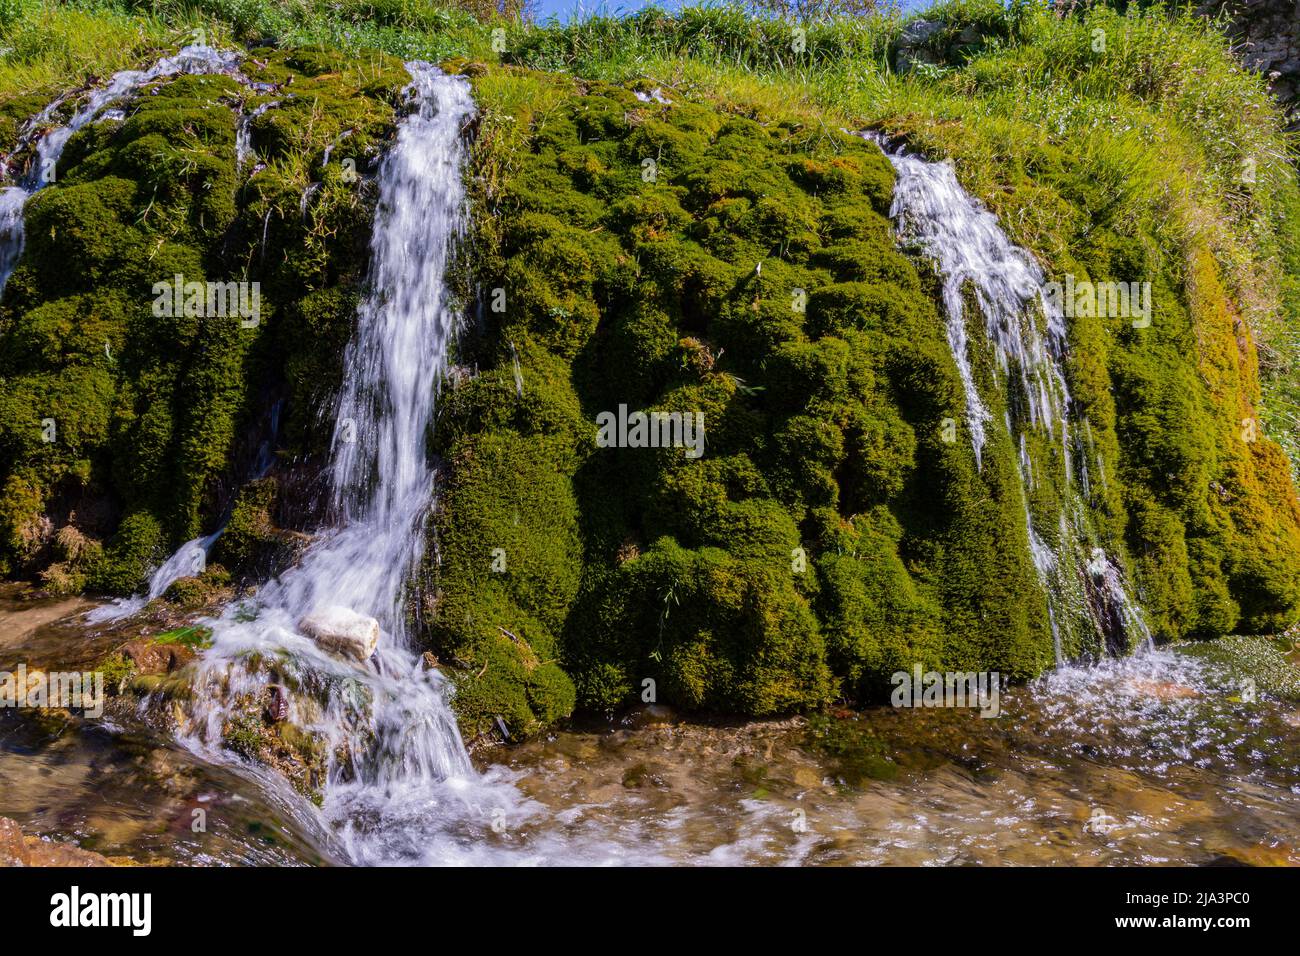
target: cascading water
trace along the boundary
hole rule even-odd
[[[897,173],[891,213],[901,238],[933,261],[942,279],[947,338],[964,388],[967,421],[977,463],[981,463],[992,416],[975,380],[966,313],[966,291],[970,288],[984,318],[984,331],[997,368],[1009,391],[1003,423],[1017,450],[1015,461],[1023,490],[1030,556],[1045,590],[1058,665],[1064,661],[1061,628],[1070,617],[1087,619],[1103,645],[1117,652],[1134,637],[1149,642],[1151,636],[1114,560],[1091,541],[1085,509],[1090,492],[1086,468],[1091,450],[1091,428],[1083,419],[1084,444],[1070,430],[1074,413],[1064,369],[1069,340],[1061,306],[1046,294],[1044,274],[1030,253],[1012,243],[995,216],[961,187],[951,162],[935,163],[888,145],[881,136],[867,132],[864,136],[881,146]],[[1055,522],[1057,543],[1053,548],[1042,539],[1029,503],[1031,493],[1052,462],[1034,462],[1025,436],[1037,430],[1058,453],[1064,505]],[[1081,459],[1081,489],[1074,476],[1076,454]]]
[[[146,593],[115,599],[86,612],[85,619],[88,623],[97,624],[116,621],[138,613],[150,602],[163,596],[174,582],[183,577],[199,575],[204,569],[208,552],[224,530],[224,526],[211,535],[198,537],[183,544],[152,573]]]
[[[183,544],[152,573],[145,593],[116,599],[96,607],[85,614],[85,620],[92,624],[116,621],[136,614],[151,602],[163,596],[174,583],[183,577],[200,575],[205,570],[207,558],[213,546],[225,531],[224,521],[212,534],[195,538]],[[253,463],[251,478],[256,479],[264,477],[269,471],[273,463],[272,446],[278,435],[282,401],[274,404],[269,417],[270,437],[261,443]]]
[[[182,49],[174,56],[163,58],[147,70],[126,70],[114,74],[108,84],[89,93],[84,105],[63,125],[46,131],[45,126],[63,103],[62,99],[53,102],[29,123],[11,156],[21,153],[36,141],[35,153],[25,172],[18,177],[18,185],[0,191],[0,293],[21,256],[24,240],[24,207],[28,199],[52,180],[55,168],[69,139],[76,132],[96,119],[109,107],[148,83],[180,73],[198,74],[232,73],[238,65],[238,54],[219,51],[203,45],[191,45]]]
[[[296,566],[262,588],[254,600],[230,606],[211,625],[213,645],[199,662],[187,742],[211,760],[229,760],[221,740],[231,721],[278,690],[288,702],[287,720],[316,739],[325,754],[326,778],[313,782],[323,795],[322,812],[350,861],[365,863],[429,858],[438,833],[462,824],[480,786],[456,727],[440,674],[426,668],[408,640],[405,605],[409,573],[420,561],[435,477],[425,447],[449,347],[460,320],[447,288],[447,269],[466,222],[461,129],[474,110],[466,82],[419,62],[407,64],[414,81],[408,89],[413,108],[381,165],[368,288],[358,311],[357,329],[345,355],[345,380],[335,411],[330,487],[341,526],[321,533]],[[373,618],[382,628],[376,652],[363,661],[328,652],[307,635],[304,619],[321,617],[354,622]]]

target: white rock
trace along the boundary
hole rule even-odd
[[[379,622],[375,619],[341,606],[329,606],[317,610],[303,618],[298,625],[301,632],[312,639],[324,650],[363,661],[367,660],[377,649],[380,631]]]

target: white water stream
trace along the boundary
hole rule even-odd
[[[327,748],[328,778],[322,782],[322,815],[348,860],[359,863],[450,861],[473,855],[484,841],[469,838],[519,801],[512,788],[487,786],[473,769],[448,702],[448,687],[436,670],[426,670],[407,630],[407,581],[420,560],[435,481],[426,446],[448,351],[462,319],[448,293],[447,270],[466,225],[462,128],[474,111],[467,82],[419,62],[409,64],[411,111],[381,165],[368,285],[344,359],[345,379],[335,410],[330,486],[339,526],[321,532],[297,565],[263,587],[254,600],[230,606],[212,625],[214,644],[200,659],[188,744],[213,760],[230,760],[222,745],[223,728],[251,701],[261,701],[275,681],[286,688],[290,722],[314,734]],[[305,634],[302,619],[340,609],[373,618],[382,627],[377,650],[367,661],[356,661],[326,652]]]
[[[932,162],[902,149],[891,149],[881,136],[863,134],[883,148],[897,174],[891,211],[901,238],[933,261],[942,279],[947,338],[966,398],[966,417],[976,459],[980,465],[993,418],[978,386],[972,364],[965,292],[971,289],[984,320],[984,332],[999,372],[1007,381],[1005,428],[1018,450],[1016,463],[1024,496],[1030,555],[1046,594],[1058,665],[1064,662],[1060,629],[1067,616],[1086,615],[1105,644],[1136,639],[1149,644],[1150,634],[1117,562],[1091,539],[1085,512],[1089,492],[1086,465],[1091,449],[1091,430],[1085,418],[1081,430],[1087,441],[1080,445],[1071,431],[1075,416],[1064,370],[1068,347],[1066,319],[1059,305],[1046,294],[1044,273],[1030,253],[1012,243],[994,215],[961,187],[951,162]],[[1029,495],[1050,463],[1033,461],[1025,441],[1026,433],[1040,431],[1059,452],[1063,509],[1053,522],[1056,545],[1045,543],[1029,506]],[[1072,581],[1068,568],[1082,564],[1090,580]],[[1076,486],[1072,462],[1078,453],[1083,463],[1081,482]]]
[[[368,285],[344,360],[345,381],[336,405],[329,488],[339,524],[321,532],[296,566],[211,621],[213,646],[200,657],[182,742],[213,763],[235,764],[262,786],[312,815],[274,772],[234,756],[222,743],[230,723],[282,687],[292,723],[321,741],[328,759],[317,826],[341,858],[357,863],[436,863],[497,860],[512,823],[535,816],[539,809],[521,796],[505,771],[479,775],[469,760],[448,701],[448,687],[437,671],[425,669],[407,630],[408,580],[421,561],[435,478],[426,450],[438,391],[461,317],[449,296],[446,272],[467,224],[462,128],[474,112],[467,83],[419,62],[409,64],[411,110],[381,165]],[[963,290],[970,282],[985,319],[985,331],[1001,373],[1018,381],[1024,400],[1023,423],[1006,416],[1006,430],[1042,429],[1060,449],[1070,486],[1070,399],[1063,370],[1067,342],[1064,318],[1043,296],[1044,276],[1030,255],[1012,244],[993,216],[961,189],[951,168],[896,151],[890,158],[898,173],[893,212],[901,235],[932,257],[944,279],[947,336],[966,392],[968,425],[979,461],[993,423],[972,371]],[[227,55],[189,49],[147,71],[119,75],[68,123],[40,141],[38,157],[57,156],[72,131],[145,82],[178,70],[229,69]],[[303,618],[341,608],[379,622],[378,650],[364,661],[329,653],[303,632]],[[1048,593],[1053,619],[1068,611],[1053,599],[1063,550],[1083,547],[1076,515],[1061,513],[1057,549],[1042,543],[1026,504],[1032,556]],[[529,847],[529,861],[618,861],[629,849],[601,836],[575,842],[560,833]],[[1094,553],[1096,582],[1132,614],[1125,627],[1142,623],[1111,558]],[[149,597],[186,571],[198,548],[205,552],[216,535],[186,543],[153,577]],[[17,209],[16,239],[0,242],[0,266],[15,261],[22,242],[20,188],[0,194],[0,229]],[[1023,451],[1018,464],[1026,493],[1046,466]],[[639,863],[648,860],[644,846],[634,852]]]

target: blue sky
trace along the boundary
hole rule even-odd
[[[613,14],[634,12],[650,5],[649,0],[538,0],[537,9],[537,21],[544,21],[553,15],[563,21],[571,18],[575,11],[590,12],[604,12]],[[927,5],[931,0],[897,0],[898,5],[906,11]],[[661,0],[657,5],[669,9],[682,5],[681,0]]]

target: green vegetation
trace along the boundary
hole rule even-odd
[[[132,591],[166,550],[230,517],[215,557],[233,578],[262,579],[293,560],[326,441],[317,412],[336,390],[365,256],[374,189],[323,156],[332,144],[365,174],[393,128],[404,75],[397,58],[428,57],[470,77],[479,109],[473,157],[474,249],[460,291],[482,305],[482,321],[463,335],[432,445],[447,467],[411,615],[457,685],[456,704],[468,737],[490,732],[499,716],[517,738],[582,709],[605,711],[652,696],[681,708],[763,715],[883,697],[889,673],[912,665],[1035,675],[1054,659],[1046,603],[1028,556],[1025,508],[1010,439],[995,428],[979,469],[967,441],[943,441],[942,421],[965,416],[931,270],[896,246],[888,223],[893,171],[877,148],[842,131],[875,127],[954,164],[959,178],[1056,277],[1152,283],[1151,327],[1111,318],[1074,318],[1068,372],[1099,470],[1085,501],[1094,532],[1131,573],[1154,633],[1165,638],[1282,630],[1300,606],[1300,515],[1290,467],[1300,449],[1300,197],[1290,145],[1260,79],[1236,68],[1212,23],[1154,8],[1122,14],[1102,5],[1059,18],[1033,3],[956,0],[927,11],[930,31],[886,15],[798,24],[715,7],[537,27],[409,0],[46,5],[18,0],[0,7],[0,144],[11,149],[28,117],[88,78],[144,61],[200,30],[215,44],[250,44],[243,76],[171,79],[70,140],[55,181],[28,204],[28,246],[0,304],[0,572],[41,577],[52,589]],[[174,275],[262,282],[261,324],[152,317],[150,287]],[[597,448],[596,415],[618,410],[704,413],[707,450]],[[281,466],[265,480],[247,484],[251,433],[282,398]],[[274,103],[252,125],[256,165],[235,162],[236,112]],[[1046,479],[1027,503],[1050,540],[1063,489]],[[987,386],[997,375],[977,334],[971,358]],[[1067,632],[1066,652],[1096,649],[1096,635]],[[58,441],[42,441],[45,418],[56,420]]]
[[[322,167],[324,149],[343,140],[357,170],[364,174],[392,127],[398,92],[408,79],[399,62],[377,53],[363,59],[309,49],[253,54],[242,68],[253,88],[226,76],[185,76],[163,81],[134,101],[130,117],[91,124],[68,141],[53,184],[28,201],[26,251],[0,302],[1,447],[0,559],[12,574],[45,568],[48,585],[129,593],[167,551],[208,527],[223,506],[218,486],[237,484],[252,464],[239,440],[270,400],[284,395],[290,408],[284,434],[288,454],[310,454],[324,442],[315,413],[338,385],[342,348],[349,336],[369,223],[368,184],[336,163]],[[169,286],[178,273],[188,282],[208,280],[260,282],[260,315],[254,328],[245,327],[240,316],[155,315],[156,282]],[[258,165],[251,175],[236,166],[236,110],[248,111],[275,102],[252,123]],[[254,529],[249,498],[248,492],[236,508],[230,554],[253,562]]]

